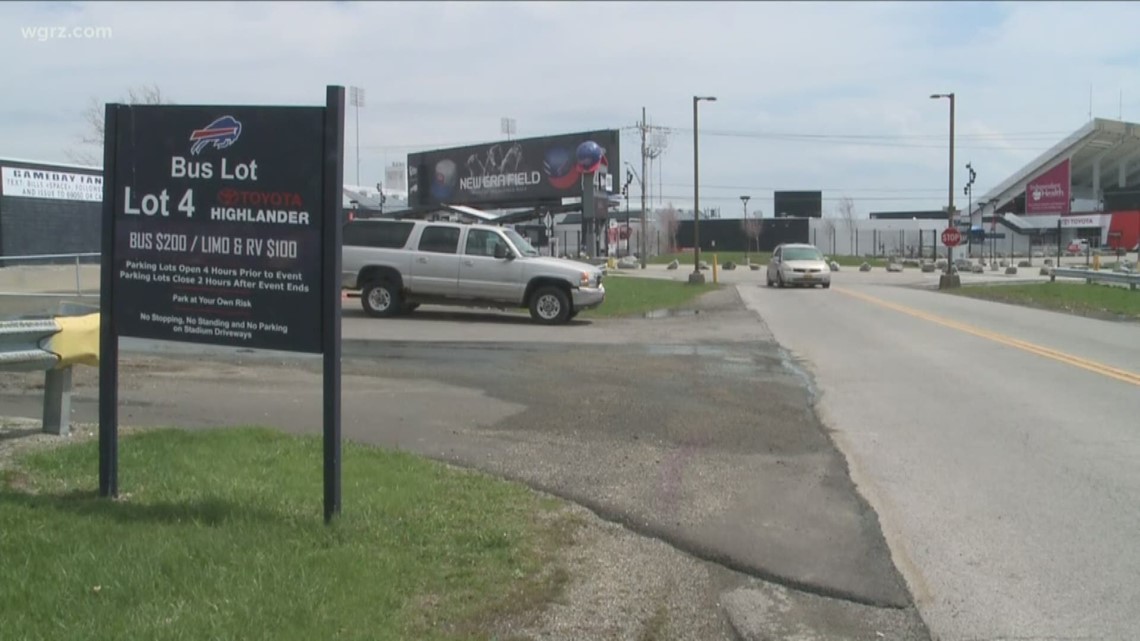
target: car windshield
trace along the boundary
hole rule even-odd
[[[514,230],[509,228],[504,228],[504,232],[519,251],[525,256],[540,256],[539,251],[530,244],[527,239]]]
[[[817,249],[813,247],[790,247],[784,249],[782,254],[785,261],[818,261],[823,260],[821,252]]]

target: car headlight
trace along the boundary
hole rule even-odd
[[[590,274],[587,272],[580,272],[580,286],[585,287],[589,286],[590,282]]]

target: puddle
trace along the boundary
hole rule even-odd
[[[644,318],[653,319],[680,317],[690,317],[699,315],[700,310],[666,309],[660,309],[651,311],[644,314]]]

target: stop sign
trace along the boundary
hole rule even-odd
[[[956,228],[951,227],[944,230],[941,235],[941,239],[943,244],[948,247],[954,247],[959,245],[961,240],[961,232]]]

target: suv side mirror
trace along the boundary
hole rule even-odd
[[[511,257],[509,252],[506,246],[501,243],[497,243],[494,248],[493,253],[495,259],[506,259]]]

